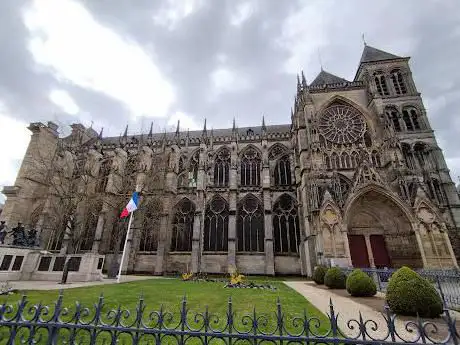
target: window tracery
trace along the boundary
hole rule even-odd
[[[430,199],[431,199],[436,203],[440,205],[444,205],[445,201],[444,193],[438,180],[434,178],[431,178],[427,181],[429,193]]]
[[[393,70],[391,73],[391,77],[396,94],[399,95],[405,94],[408,92],[407,91],[403,76],[400,70]]]
[[[237,216],[237,250],[240,252],[264,252],[264,213],[262,205],[254,195],[249,194],[239,204]]]
[[[374,77],[374,79],[377,89],[378,93],[382,96],[388,96],[389,94],[388,88],[386,83],[386,79],[384,74],[377,72]]]
[[[334,174],[330,191],[331,195],[336,203],[339,207],[343,207],[347,199],[349,191],[350,191],[350,183],[343,175],[339,174]]]
[[[95,235],[98,221],[99,214],[102,208],[102,202],[97,202],[94,208],[90,207],[87,209],[83,231],[80,237],[76,248],[80,251],[87,251],[91,250]]]
[[[275,186],[284,186],[291,185],[291,175],[290,160],[288,155],[283,156],[277,160],[274,170],[274,178]]]
[[[404,160],[406,165],[408,169],[412,170],[416,169],[415,161],[414,158],[412,150],[409,144],[405,143],[402,143],[401,148]]]
[[[241,163],[240,180],[242,186],[260,186],[260,180],[261,162],[260,153],[256,150],[251,147],[244,151],[241,158]]]
[[[395,131],[397,132],[401,132],[402,129],[399,120],[399,116],[397,110],[393,108],[390,108],[386,110],[386,112],[387,118],[392,125]]]
[[[228,251],[228,224],[229,208],[227,203],[221,196],[216,196],[211,200],[206,209],[204,228],[204,251]]]
[[[375,150],[371,152],[371,158],[372,162],[375,167],[380,167],[381,165],[381,161],[379,153]]]
[[[191,251],[192,243],[193,226],[194,222],[195,208],[194,204],[188,199],[184,198],[177,204],[175,208],[176,212],[174,216],[173,223],[171,249],[171,251]]]
[[[231,161],[230,152],[227,148],[224,148],[219,151],[216,156],[214,166],[214,184],[217,186],[227,187],[229,185],[229,181],[230,161]]]
[[[179,159],[179,166],[178,187],[186,188],[184,187],[193,188],[197,188],[197,181],[199,166],[199,152],[198,150],[193,153],[191,157],[188,165],[188,169],[186,168],[185,163],[185,158],[181,156]]]
[[[417,110],[413,107],[407,107],[403,109],[403,117],[406,127],[407,131],[413,131],[422,129],[421,123],[420,123]]]
[[[144,208],[145,210],[143,215],[142,224],[141,235],[139,247],[139,252],[151,252],[157,250],[161,219],[161,201],[154,199],[150,200]]]
[[[355,142],[361,138],[362,138],[366,130],[366,125],[361,114],[354,108],[348,105],[340,103],[337,103],[327,108],[321,116],[319,120],[319,130],[324,137],[329,141],[338,144],[347,144]]]
[[[297,214],[297,206],[295,201],[290,195],[283,194],[274,205],[272,218],[273,224],[275,254],[298,254],[298,247],[300,243],[300,233],[299,222]]]

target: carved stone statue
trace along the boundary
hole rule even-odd
[[[19,246],[27,246],[27,240],[25,235],[25,231],[24,227],[21,222],[18,222],[18,223],[17,227],[13,228],[11,232],[13,236],[13,241],[12,245]]]
[[[29,247],[33,247],[37,246],[37,230],[33,228],[29,230],[27,234],[27,243]]]
[[[5,221],[1,221],[0,224],[0,244],[4,244],[4,241],[7,234],[7,231]]]

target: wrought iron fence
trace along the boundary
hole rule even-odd
[[[431,270],[424,269],[416,271],[430,281],[439,293],[445,305],[449,308],[460,310],[460,271],[456,270]],[[389,279],[396,269],[386,269],[360,268],[376,281],[378,291],[385,292],[386,290]],[[344,268],[346,275],[354,269]]]
[[[264,343],[277,344],[449,344],[459,345],[460,340],[458,326],[450,311],[446,309],[439,320],[424,321],[418,318],[404,322],[394,315],[386,308],[380,320],[374,319],[365,319],[360,312],[356,319],[343,319],[335,309],[331,300],[326,319],[311,315],[305,311],[300,315],[290,315],[284,310],[279,299],[274,313],[259,313],[254,309],[252,313],[245,315],[235,313],[231,298],[228,301],[226,311],[220,314],[212,314],[206,306],[202,312],[190,312],[185,296],[176,315],[163,309],[148,312],[144,299],[140,298],[134,310],[123,309],[120,305],[113,310],[106,304],[102,295],[92,307],[86,307],[77,302],[73,307],[64,307],[62,293],[52,307],[39,304],[31,305],[25,296],[14,305],[0,304],[0,344],[7,344],[139,344],[222,344],[229,345],[241,343],[258,344]]]

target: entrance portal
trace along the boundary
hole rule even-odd
[[[369,191],[361,196],[351,204],[348,210],[347,225],[351,259],[354,267],[375,267],[379,268],[388,267],[400,267],[404,265],[415,268],[423,267],[423,263],[415,234],[406,215],[396,203],[381,193],[374,191]]]
[[[371,267],[370,264],[364,235],[348,235],[349,242],[351,259],[352,261],[353,267],[360,268],[367,268]]]

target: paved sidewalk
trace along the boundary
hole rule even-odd
[[[75,282],[63,284],[53,281],[9,281],[8,283],[13,289],[24,290],[54,290],[93,286],[111,284],[116,284],[118,280],[105,278],[101,281],[87,282]],[[121,277],[121,283],[143,280],[152,279],[165,278],[158,276],[144,276],[128,275]],[[3,283],[5,282],[0,282],[0,284]]]
[[[330,307],[329,306],[331,298],[334,306],[334,311],[337,316],[338,313],[338,325],[341,331],[348,337],[356,337],[359,333],[359,325],[356,321],[347,324],[349,320],[359,320],[361,314],[364,321],[374,320],[376,325],[371,321],[366,324],[366,330],[369,336],[375,339],[382,340],[388,337],[388,326],[382,314],[369,306],[356,302],[353,298],[340,296],[336,294],[331,289],[330,291],[316,287],[315,283],[303,281],[299,282],[287,281],[284,283],[301,294],[318,309],[325,314],[329,314]],[[397,316],[395,324],[396,330],[402,341],[415,341],[418,337],[416,332],[411,333],[404,329],[407,318],[401,319]],[[383,294],[379,293],[375,298],[384,298]],[[442,326],[445,326],[445,322]]]

